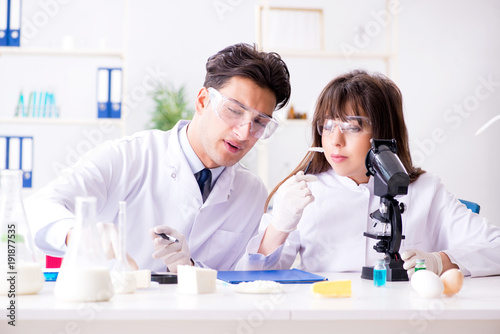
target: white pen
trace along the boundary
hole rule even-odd
[[[321,147],[310,147],[307,151],[314,152],[324,153],[324,149]],[[312,162],[312,156],[311,159],[306,167],[305,172],[304,170],[304,175],[307,174],[307,173]]]
[[[168,240],[175,243],[178,243],[179,241],[178,239],[172,236],[168,235],[164,233],[156,233],[155,231],[155,234],[163,238],[164,239]]]

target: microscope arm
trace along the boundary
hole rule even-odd
[[[387,251],[391,258],[394,254],[398,254],[403,236],[402,235],[402,220],[401,216],[402,212],[399,204],[397,200],[393,198],[387,199],[388,205],[389,218],[391,225],[391,238],[389,243],[389,247]]]

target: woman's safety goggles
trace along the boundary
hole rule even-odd
[[[324,122],[319,122],[317,125],[317,129],[320,136],[329,135],[333,133],[337,126],[342,134],[349,135],[359,135],[371,132],[371,124],[370,120],[366,117],[360,116],[347,116],[345,121],[329,119],[324,120]]]
[[[278,122],[273,118],[252,108],[246,106],[234,100],[223,95],[215,89],[209,86],[208,90],[211,103],[214,111],[218,117],[232,127],[240,127],[250,123],[250,134],[254,137],[264,139],[269,138],[274,133],[278,126]]]

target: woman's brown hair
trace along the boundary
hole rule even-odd
[[[356,116],[366,116],[371,120],[373,139],[395,139],[397,144],[397,154],[410,177],[410,182],[416,181],[421,174],[426,173],[422,169],[413,166],[409,146],[408,132],[404,119],[402,97],[401,92],[394,82],[382,74],[376,73],[370,74],[363,70],[355,70],[339,76],[328,83],[321,93],[317,101],[312,123],[312,129],[313,147],[322,147],[321,137],[316,128],[316,124],[323,124],[326,119],[338,119],[345,120],[351,109]],[[282,183],[299,171],[304,171],[311,160],[308,173],[317,174],[329,170],[331,167],[323,154],[312,152],[308,152],[296,168],[272,190],[265,204],[266,211],[272,197]]]

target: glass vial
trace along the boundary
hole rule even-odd
[[[137,284],[136,283],[136,278],[127,258],[126,247],[126,226],[127,222],[126,217],[126,202],[120,200],[119,204],[118,223],[118,250],[116,256],[117,260],[111,271],[111,276],[114,289],[116,294],[123,294],[135,292]]]
[[[425,260],[423,259],[418,259],[417,261],[416,259],[415,272],[417,272],[419,270],[424,270],[426,269]]]
[[[41,266],[37,259],[35,248],[22,202],[22,178],[23,172],[20,170],[1,170],[0,175],[0,286],[0,295],[6,295],[12,293],[17,294],[35,294],[42,288],[45,281]]]
[[[96,223],[96,197],[76,197],[75,202],[75,206],[76,224],[71,234],[68,244],[68,248],[62,262],[60,270],[54,289],[55,297],[60,300],[75,302],[88,302],[107,301],[114,295],[114,291],[110,276],[110,272],[102,248],[101,239],[98,233]]]
[[[386,260],[382,259],[377,261],[377,263],[374,268],[373,272],[373,276],[374,286],[379,287],[385,286],[386,284],[387,274],[387,270],[385,265],[385,261]]]

